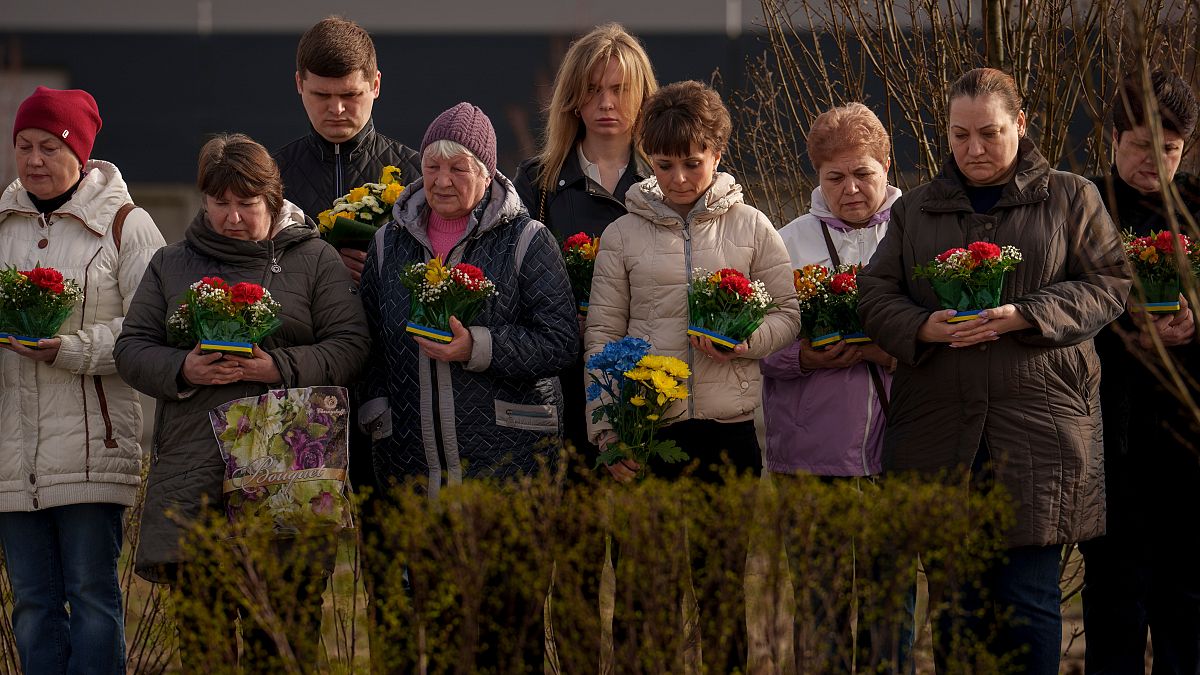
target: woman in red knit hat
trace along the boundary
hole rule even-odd
[[[13,132],[18,178],[0,195],[0,266],[28,270],[37,266],[54,268],[81,287],[84,296],[54,336],[38,336],[36,347],[5,339],[0,348],[0,459],[0,539],[14,596],[12,623],[22,667],[26,673],[125,673],[125,647],[117,562],[122,543],[124,509],[134,503],[140,479],[141,406],[134,391],[117,376],[112,350],[131,299],[151,256],[165,241],[147,212],[134,208],[125,183],[115,165],[89,157],[101,120],[94,98],[85,91],[39,88],[18,107]]]

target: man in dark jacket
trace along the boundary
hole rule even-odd
[[[301,37],[297,52],[296,84],[311,125],[309,133],[273,153],[282,175],[285,197],[315,220],[320,212],[331,208],[333,201],[366,182],[378,182],[383,166],[392,165],[401,169],[401,181],[405,186],[420,177],[420,160],[414,150],[375,131],[371,116],[374,100],[379,97],[381,76],[378,69],[374,44],[367,32],[355,23],[338,17],[329,17],[318,22]],[[342,258],[357,283],[361,273],[366,251],[341,249]]]
[[[1106,536],[1079,544],[1085,560],[1084,613],[1086,636],[1086,673],[1143,673],[1148,630],[1153,638],[1154,672],[1200,673],[1200,571],[1193,544],[1200,535],[1200,462],[1197,447],[1200,432],[1192,413],[1181,401],[1181,393],[1196,399],[1200,391],[1180,392],[1163,384],[1155,374],[1170,365],[1196,378],[1200,376],[1200,355],[1192,312],[1184,302],[1180,312],[1138,319],[1127,313],[1095,337],[1095,344],[1102,364],[1101,401],[1104,429],[1108,523]],[[1136,76],[1127,80],[1113,102],[1115,162],[1109,175],[1094,178],[1118,227],[1139,236],[1170,229],[1171,210],[1180,229],[1187,230],[1183,210],[1200,220],[1200,178],[1177,172],[1185,143],[1196,127],[1199,108],[1194,94],[1180,77],[1159,71],[1152,75],[1153,96],[1162,124],[1161,145],[1154,143],[1144,105],[1144,93]],[[1161,189],[1162,182],[1175,185],[1182,202],[1169,205]],[[1153,332],[1166,350],[1153,346]]]

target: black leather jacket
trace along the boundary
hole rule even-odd
[[[409,185],[421,176],[419,153],[401,143],[376,132],[371,119],[352,139],[339,144],[330,143],[311,127],[309,134],[295,140],[276,151],[273,156],[279,166],[284,186],[284,198],[301,208],[309,216],[315,219],[319,213],[331,207],[334,200],[364,183],[378,181],[383,166],[392,165],[401,169],[403,185]]]

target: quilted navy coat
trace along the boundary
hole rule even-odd
[[[360,289],[374,343],[365,399],[358,420],[374,435],[373,464],[380,485],[422,478],[433,496],[442,483],[454,484],[465,478],[512,478],[536,471],[540,457],[550,461],[561,444],[561,394],[555,374],[575,360],[579,338],[576,312],[567,273],[553,235],[540,223],[531,219],[509,179],[497,173],[485,198],[471,215],[465,235],[447,254],[447,266],[465,262],[478,266],[495,285],[499,294],[488,299],[470,329],[475,344],[469,363],[442,363],[423,356],[405,327],[410,311],[410,293],[401,282],[401,272],[411,263],[428,261],[434,255],[426,231],[428,209],[421,180],[411,184],[394,206],[394,221],[380,230],[369,251]]]

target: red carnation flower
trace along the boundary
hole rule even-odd
[[[568,251],[579,248],[591,242],[591,238],[584,232],[579,232],[567,238],[564,243],[564,250]]]
[[[958,253],[966,251],[966,249],[960,248],[951,248],[935,257],[938,262],[945,262],[952,256]]]
[[[725,268],[718,270],[717,275],[719,275],[722,279],[730,277],[742,278],[745,279],[745,275],[736,269],[732,268]]]
[[[264,290],[260,285],[245,282],[241,282],[234,285],[230,292],[232,302],[236,304],[243,304],[250,305],[262,299],[264,295]]]
[[[485,278],[483,272],[479,267],[466,263],[460,263],[454,266],[454,270],[458,271],[473,280],[482,280]]]
[[[1164,254],[1168,254],[1173,251],[1177,243],[1175,235],[1169,231],[1162,231],[1157,234],[1152,243],[1152,245]],[[1179,235],[1178,245],[1185,249],[1187,248],[1187,243],[1186,239],[1183,235]]]
[[[64,292],[63,275],[55,269],[50,268],[37,267],[27,272],[22,272],[23,275],[27,277],[32,284],[52,293],[58,295]]]
[[[750,281],[740,274],[733,270],[723,270],[722,272],[734,271],[736,275],[726,276],[723,274],[718,287],[744,298],[751,296],[753,292]]]
[[[833,292],[837,294],[844,294],[856,291],[857,287],[856,278],[854,274],[848,273],[840,273],[833,276],[830,282],[830,287]]]
[[[219,277],[206,277],[201,278],[201,283],[219,289],[227,289],[228,287],[225,281]]]
[[[1001,257],[1001,248],[993,243],[980,241],[972,243],[967,247],[972,254],[978,263],[986,260],[997,259]]]

